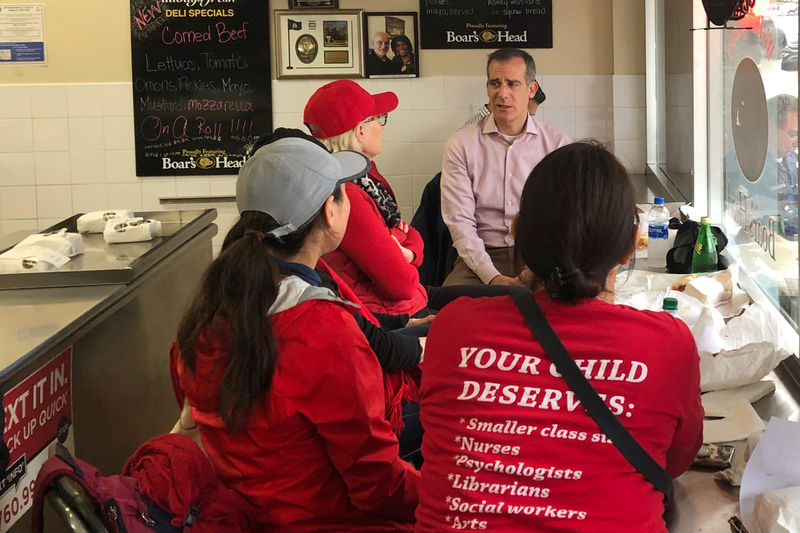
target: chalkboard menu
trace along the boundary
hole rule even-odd
[[[431,49],[518,48],[552,48],[552,0],[420,0],[421,30],[421,47]]]
[[[256,136],[271,130],[271,112],[269,50],[269,15],[267,0],[130,0],[136,164],[137,176],[220,174],[236,174],[244,161],[245,146]]]

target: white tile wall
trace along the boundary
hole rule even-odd
[[[38,85],[30,87],[30,91],[32,102],[32,114],[33,118],[66,118],[68,115],[68,90],[66,86],[62,85]]]
[[[0,211],[5,219],[36,219],[37,215],[36,186],[10,186],[8,187],[3,187],[3,193],[0,199]]]
[[[613,144],[616,154],[629,171],[640,173],[644,172],[646,165],[646,116],[645,77],[638,75],[612,75],[613,120],[611,128],[613,132]]]
[[[107,199],[107,187],[105,183],[100,184],[83,185],[74,185],[71,187],[72,193],[72,213],[94,211],[108,208],[109,206]]]
[[[32,120],[29,118],[22,119],[16,118],[10,119],[0,119],[0,153],[8,153],[29,152],[33,152],[33,135]]]
[[[3,93],[3,98],[0,98],[0,119],[21,118],[27,118],[31,116],[31,100],[30,91],[24,86],[9,86]]]
[[[63,152],[37,152],[35,155],[35,179],[37,185],[52,185],[67,184],[71,183],[71,170],[70,153],[65,151]]]
[[[86,118],[69,118],[69,145],[71,150],[83,151],[92,150],[105,150],[103,118],[99,117],[88,117]]]
[[[73,198],[76,187],[71,187],[68,185],[51,185],[49,186],[40,186],[36,188],[36,205],[37,213],[47,213],[47,218],[65,218],[70,216],[76,211],[73,211]]]
[[[0,153],[0,176],[2,176],[2,184],[8,186],[35,185],[35,160],[33,152],[23,152],[21,153]]]
[[[35,152],[54,151],[67,151],[69,148],[69,139],[68,120],[65,118],[34,118],[32,123],[33,125],[33,144]]]
[[[160,204],[160,196],[232,195],[235,191],[235,176],[136,178],[133,138],[133,102],[130,83],[105,84],[0,85],[0,233],[44,227],[77,212],[108,207],[154,210],[174,207]],[[440,170],[443,147],[448,137],[486,101],[485,78],[479,76],[406,79],[357,80],[370,92],[395,91],[400,105],[390,116],[383,138],[383,153],[376,158],[377,166],[394,188],[405,217],[411,219],[425,185]],[[547,96],[536,117],[576,139],[592,137],[614,145],[619,156],[631,170],[643,171],[645,158],[644,109],[644,76],[542,76],[537,76]],[[302,114],[306,101],[325,80],[273,80],[273,126],[303,128]],[[218,208],[219,233],[214,246],[218,250],[222,238],[236,218],[235,204],[223,203],[208,206]],[[197,208],[195,203],[184,207]]]
[[[76,184],[106,183],[106,154],[102,151],[74,151],[70,152],[70,161],[71,183]]]

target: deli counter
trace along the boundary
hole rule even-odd
[[[10,453],[10,460],[0,484],[0,509],[8,505],[9,512],[1,520],[0,531],[30,531],[29,509],[34,477],[58,440],[74,453],[109,474],[120,472],[126,459],[147,439],[171,429],[179,412],[172,390],[168,361],[170,345],[175,338],[178,323],[197,287],[203,272],[212,259],[212,239],[216,234],[216,209],[137,212],[134,215],[161,221],[162,236],[146,242],[107,244],[101,234],[83,234],[85,251],[54,272],[0,273],[0,385],[5,413],[4,438]],[[77,214],[43,231],[76,231]],[[6,250],[28,235],[22,232],[0,239],[0,253]]]

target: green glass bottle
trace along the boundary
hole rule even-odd
[[[702,217],[697,240],[693,251],[691,269],[692,273],[705,272],[712,272],[717,270],[718,259],[716,249],[715,241],[711,230],[710,217]]]

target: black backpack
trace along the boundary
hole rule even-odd
[[[677,218],[671,218],[669,225],[670,229],[678,229],[673,246],[667,253],[666,258],[668,272],[679,274],[686,274],[691,272],[692,255],[699,233],[700,223],[690,220],[681,223]],[[728,241],[721,228],[712,225],[711,228],[716,245],[716,250],[718,254],[718,260],[717,269],[720,270],[726,268],[719,253],[724,249]]]

